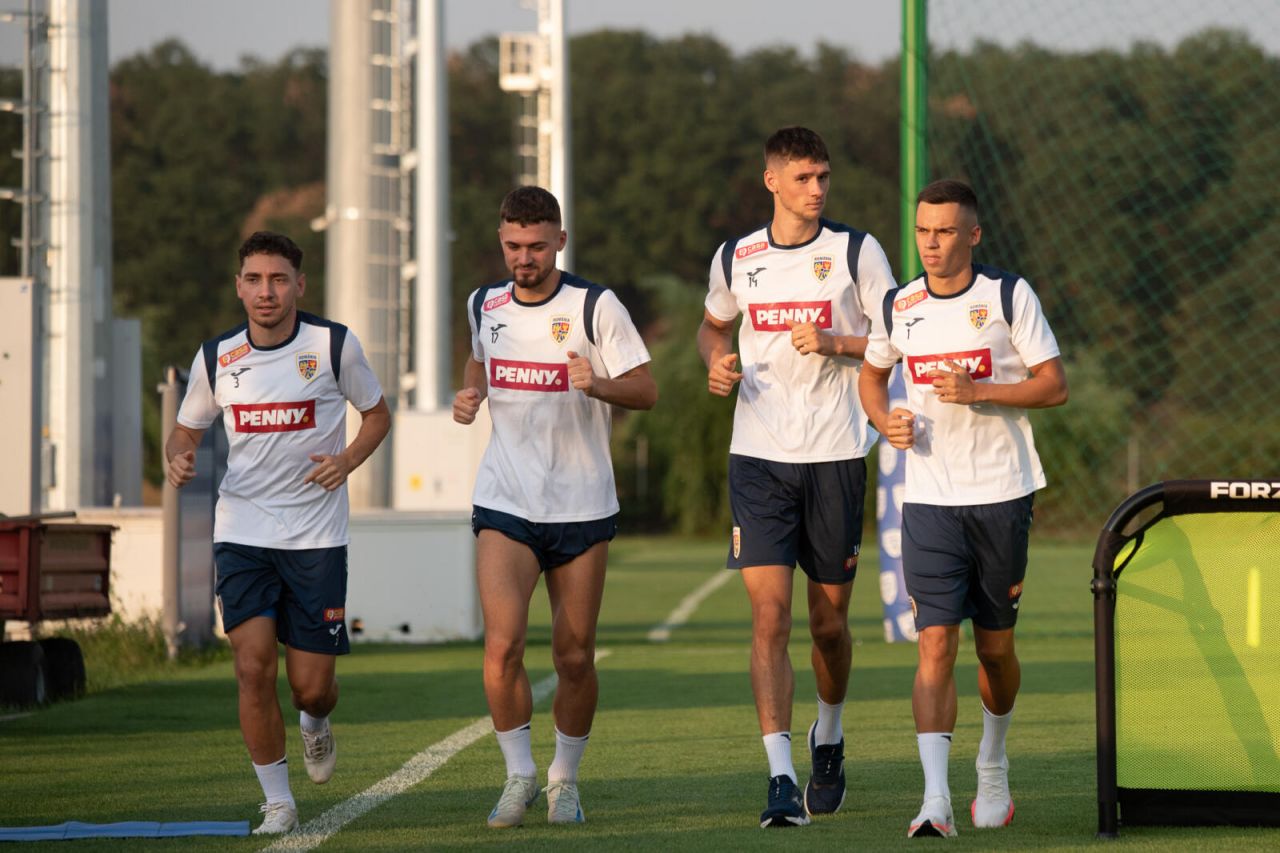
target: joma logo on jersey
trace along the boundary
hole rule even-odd
[[[928,297],[928,291],[923,289],[918,291],[910,296],[899,299],[894,302],[894,310],[898,312],[906,311]]]
[[[486,312],[490,311],[507,303],[511,300],[511,293],[508,291],[492,298],[483,303],[482,309]]]
[[[768,247],[767,241],[760,241],[746,246],[737,248],[734,256],[738,259],[742,259],[758,252],[762,251]]]
[[[247,342],[220,356],[218,360],[220,366],[226,367],[238,360],[249,353],[251,348]]]
[[[1210,485],[1210,498],[1251,499],[1280,499],[1280,482],[1228,481],[1212,481]]]
[[[544,363],[504,360],[495,358],[490,360],[490,385],[494,387],[521,390],[555,392],[563,392],[569,389],[567,364]]]
[[[235,431],[241,433],[266,433],[315,429],[315,400],[300,402],[246,404],[232,404]]]
[[[929,372],[936,369],[947,370],[946,361],[955,361],[965,368],[973,379],[986,379],[992,376],[992,358],[990,348],[986,349],[921,356],[907,356],[907,362],[914,384],[931,384],[932,380],[929,376]]]
[[[747,307],[755,330],[777,332],[788,331],[793,323],[812,323],[820,328],[827,329],[832,328],[831,301],[818,302],[792,302],[752,304]]]

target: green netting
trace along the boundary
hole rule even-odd
[[[1115,619],[1117,774],[1119,787],[1143,789],[1280,792],[1280,513],[1237,513],[1175,516],[1151,527],[1118,578]]]
[[[1037,499],[1037,523],[1058,531],[1088,533],[1123,498],[1144,483],[1173,479],[1271,476],[1280,460],[1280,403],[1259,384],[1280,357],[1280,292],[1272,281],[1280,234],[1280,67],[1280,4],[1269,0],[1178,0],[1130,5],[1081,0],[1062,5],[1014,0],[935,0],[929,3],[930,79],[929,146],[930,176],[967,178],[980,194],[984,232],[977,260],[1021,273],[1036,287],[1063,348],[1071,389],[1068,407],[1032,414],[1050,485]]]

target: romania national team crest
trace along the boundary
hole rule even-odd
[[[560,316],[552,319],[551,324],[551,336],[555,343],[560,344],[566,340],[570,332],[571,326],[571,321],[569,317],[565,316]]]
[[[314,379],[318,371],[318,356],[314,353],[301,353],[297,355],[297,367],[300,377],[308,382]]]
[[[813,257],[813,264],[812,268],[815,278],[820,282],[825,281],[829,276],[833,267],[833,260],[831,256],[827,255],[819,255]]]
[[[969,305],[969,319],[971,324],[975,329],[980,330],[984,328],[988,321],[990,312],[988,303],[975,303]]]
[[[732,530],[732,552],[735,559],[740,556],[741,548],[741,536],[740,527],[734,526]]]

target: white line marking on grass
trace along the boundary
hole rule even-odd
[[[349,823],[429,777],[460,751],[493,731],[491,719],[487,716],[478,719],[413,756],[397,771],[358,794],[336,805],[291,833],[282,837],[262,850],[267,851],[309,851],[319,846]],[[532,686],[533,700],[535,704],[552,694],[557,683],[557,676],[553,673]],[[597,649],[594,660],[599,661],[611,652]]]
[[[25,712],[23,713],[16,713],[8,715],[0,716],[0,722],[5,722],[20,719],[31,716],[32,712]]]
[[[698,606],[712,593],[728,582],[735,573],[727,569],[719,571],[708,580],[683,599],[664,621],[649,631],[648,640],[652,642],[665,642],[669,639],[672,630],[686,623]]]

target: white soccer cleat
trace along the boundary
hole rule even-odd
[[[912,822],[907,833],[907,837],[956,837],[957,833],[949,798],[939,796],[930,798],[924,801],[921,811]]]
[[[562,823],[584,823],[585,819],[581,808],[577,783],[562,781],[549,783],[546,789],[548,808],[548,822],[553,824]]]
[[[298,826],[298,818],[296,806],[289,802],[283,801],[274,803],[263,803],[260,807],[260,811],[265,814],[262,824],[253,831],[253,835],[263,835],[284,834],[292,831]]]
[[[976,828],[997,828],[1009,825],[1014,817],[1014,807],[1008,785],[1008,762],[1006,758],[997,765],[977,765],[978,783],[977,795],[971,805],[971,817]]]
[[[513,775],[507,778],[500,798],[488,817],[488,826],[495,828],[508,828],[520,826],[528,807],[537,799],[539,788],[535,777]]]
[[[325,718],[323,731],[312,733],[302,730],[302,736],[304,747],[304,763],[310,779],[317,784],[323,784],[331,778],[336,764],[336,744],[330,726],[328,718]]]

